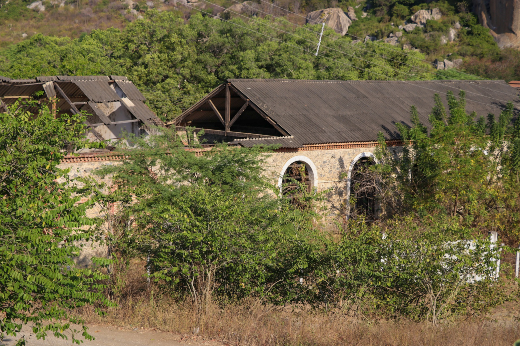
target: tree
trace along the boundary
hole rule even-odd
[[[519,168],[520,124],[517,120],[513,123],[513,104],[508,104],[496,120],[494,115],[489,115],[487,120],[483,118],[477,119],[476,114],[465,112],[465,93],[461,92],[458,99],[451,92],[446,96],[450,109],[446,110],[439,96],[435,95],[435,105],[429,117],[429,124],[425,125],[420,122],[415,107],[411,111],[411,129],[401,125],[397,126],[405,143],[400,154],[386,148],[383,141],[378,156],[384,164],[373,167],[385,190],[380,196],[384,219],[388,219],[395,215],[412,215],[419,220],[427,215],[457,219],[460,225],[471,229],[477,233],[486,234],[490,231],[496,231],[509,242],[518,242],[520,233],[518,226],[518,198],[520,190],[518,175]]]
[[[46,106],[41,107],[35,115],[25,110],[29,107],[38,107],[37,103],[24,104],[15,102],[9,113],[0,113],[0,340],[7,335],[16,336],[23,324],[30,324],[37,338],[44,338],[50,332],[58,337],[65,337],[64,331],[71,328],[70,324],[83,322],[69,315],[70,309],[96,302],[106,302],[101,293],[103,286],[99,281],[105,278],[98,270],[76,268],[73,258],[79,254],[81,243],[89,239],[96,220],[85,216],[86,210],[93,206],[94,198],[80,204],[81,197],[89,194],[89,186],[73,183],[66,171],[57,167],[68,150],[73,150],[81,145],[85,130],[83,115],[62,115],[56,120]],[[93,339],[87,334],[87,329],[84,325],[82,331],[72,329],[72,340],[80,343],[76,337],[78,332],[88,339]],[[18,340],[19,345],[25,344],[25,338]]]
[[[186,149],[174,131],[161,128],[161,134],[144,139],[130,138],[135,147],[122,149],[126,159],[121,164],[105,168],[97,173],[103,176],[110,175],[117,189],[106,195],[106,202],[118,205],[118,218],[127,221],[116,225],[118,237],[110,239],[114,256],[132,254],[148,261],[148,269],[152,278],[167,291],[174,290],[177,295],[190,297],[197,311],[202,314],[208,303],[217,297],[238,298],[253,295],[265,297],[272,293],[270,289],[277,282],[294,280],[294,274],[287,275],[287,271],[280,269],[283,257],[296,247],[305,247],[306,234],[315,233],[313,212],[293,208],[286,199],[277,197],[277,188],[271,185],[263,174],[264,161],[269,149],[232,147],[222,144],[208,150],[198,147]]]

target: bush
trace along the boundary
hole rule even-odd
[[[426,32],[434,32],[447,33],[450,27],[451,26],[447,23],[441,21],[433,20],[427,20],[425,30],[426,28]]]
[[[131,139],[140,147],[125,151],[129,158],[123,164],[105,169],[99,174],[112,174],[118,189],[105,198],[120,203],[119,219],[129,220],[121,226],[134,225],[122,231],[122,236],[112,242],[112,247],[119,253],[130,253],[134,250],[137,255],[148,259],[151,276],[167,290],[174,289],[178,294],[190,296],[195,305],[202,309],[215,297],[240,298],[253,295],[261,297],[267,295],[275,282],[294,279],[294,275],[286,276],[290,269],[280,270],[279,260],[286,251],[304,253],[296,247],[306,248],[310,242],[305,235],[307,231],[316,236],[312,222],[315,216],[309,208],[293,209],[285,199],[276,198],[277,188],[270,186],[261,172],[264,166],[265,150],[218,146],[200,156],[193,151],[186,151],[173,132],[162,129],[164,134],[145,140]],[[276,271],[282,276],[272,277]],[[290,296],[276,298],[288,300]],[[313,237],[314,242],[320,237]]]
[[[410,12],[408,7],[400,4],[395,4],[392,10],[392,14],[396,17],[400,19],[405,19],[408,15],[409,17]]]

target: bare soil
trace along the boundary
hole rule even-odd
[[[172,333],[149,329],[133,328],[133,329],[111,326],[90,324],[89,326],[89,334],[95,337],[94,341],[85,340],[83,345],[88,346],[141,346],[145,345],[164,346],[185,346],[189,345],[198,346],[222,346],[223,344],[216,341],[207,339],[201,336],[192,335],[190,336],[184,336]],[[58,346],[73,345],[69,334],[68,340],[57,338],[50,334],[45,340],[37,340],[30,327],[25,327],[17,338],[9,337],[0,342],[0,346],[14,346],[20,337],[25,337],[27,341],[27,346]],[[78,338],[83,339],[83,337]]]

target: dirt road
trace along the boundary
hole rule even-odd
[[[131,330],[108,326],[89,325],[89,334],[95,337],[95,341],[89,341],[85,340],[81,345],[88,346],[143,346],[147,345],[162,346],[185,346],[189,345],[196,346],[223,346],[224,344],[215,341],[205,340],[201,337],[192,336],[186,337],[170,333],[150,330],[139,330],[137,329]],[[49,335],[45,340],[37,340],[29,327],[25,327],[18,336],[25,336],[28,346],[63,346],[76,345],[69,340],[55,338],[53,335]],[[0,346],[14,346],[18,338],[9,337],[0,342]]]

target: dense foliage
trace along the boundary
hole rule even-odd
[[[80,143],[85,129],[80,116],[66,116],[56,119],[46,107],[39,110],[36,118],[26,110],[27,105],[17,104],[10,109],[10,113],[0,113],[0,295],[0,340],[7,335],[16,336],[23,324],[30,323],[37,338],[44,338],[49,331],[59,337],[65,337],[64,331],[71,327],[70,323],[82,322],[68,315],[71,308],[106,300],[101,293],[103,286],[98,283],[105,277],[96,270],[77,268],[72,258],[79,255],[80,247],[91,235],[96,220],[86,217],[86,210],[92,207],[94,199],[78,204],[82,196],[88,195],[88,185],[79,186],[71,182],[66,171],[57,167],[66,153],[65,149],[75,149]],[[91,338],[84,329],[80,331],[73,330],[73,341],[78,332],[87,338]],[[24,345],[25,339],[21,338],[19,343]]]
[[[381,185],[382,215],[385,220],[395,215],[414,215],[419,219],[426,217],[451,218],[457,219],[461,227],[471,229],[478,233],[485,234],[491,231],[497,231],[502,238],[514,243],[520,239],[520,231],[518,227],[520,179],[518,174],[520,167],[520,124],[517,120],[512,125],[513,105],[509,104],[496,120],[492,114],[486,118],[475,119],[475,113],[466,113],[464,95],[462,91],[458,99],[452,94],[448,94],[449,111],[445,109],[440,97],[436,96],[436,104],[430,116],[430,123],[426,125],[419,122],[416,111],[412,109],[412,129],[400,126],[401,136],[411,144],[404,146],[401,156],[383,148],[381,159],[387,164],[375,166],[381,180],[386,183]]]
[[[282,270],[280,261],[293,251],[304,251],[311,234],[318,234],[310,225],[316,215],[308,209],[303,210],[291,208],[285,199],[277,197],[276,187],[270,186],[267,179],[262,173],[265,162],[261,155],[266,150],[219,146],[206,150],[198,149],[186,150],[173,132],[165,131],[161,135],[145,140],[133,140],[140,147],[124,151],[128,158],[122,164],[106,168],[97,173],[111,176],[117,188],[106,196],[107,203],[117,203],[118,210],[117,216],[107,220],[112,223],[111,243],[113,256],[123,259],[130,254],[148,258],[147,268],[157,281],[168,286],[178,295],[189,294],[200,309],[215,295],[238,298],[253,294],[263,296],[268,294],[268,288],[286,275],[286,280],[292,280],[294,275],[287,275],[286,270],[295,271],[301,264],[301,260],[291,263]],[[292,295],[276,297],[281,301],[292,300]],[[280,272],[276,279],[273,272]]]

